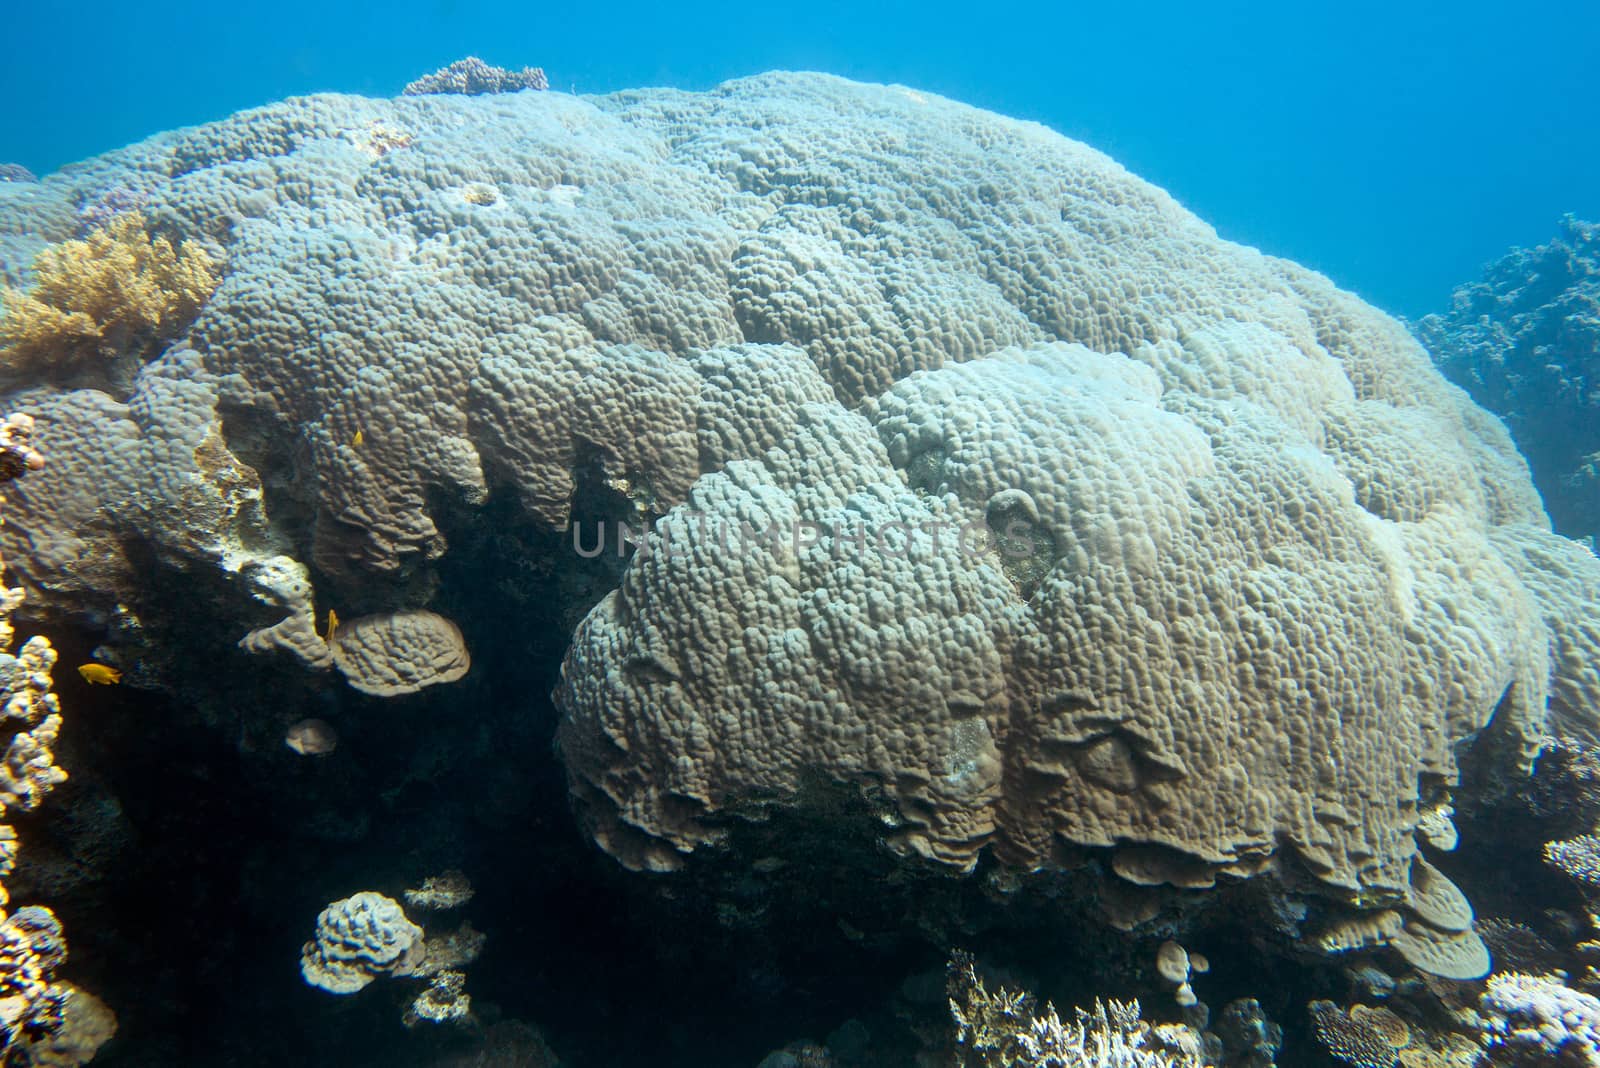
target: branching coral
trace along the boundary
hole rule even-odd
[[[130,213],[117,216],[82,240],[69,240],[41,251],[33,265],[34,285],[27,292],[6,287],[0,294],[0,358],[12,369],[35,369],[71,365],[94,356],[109,356],[143,348],[172,335],[192,320],[217,284],[212,258],[194,242],[173,243],[164,237],[150,237],[143,214]]]
[[[1312,1033],[1335,1062],[1357,1068],[1391,1068],[1397,1063],[1397,1053],[1383,1032],[1362,1017],[1351,1013],[1329,1001],[1317,1000],[1307,1005]]]
[[[1077,1008],[1075,1022],[1065,1024],[1048,1002],[1041,1009],[1030,995],[1000,988],[991,994],[976,973],[972,956],[959,952],[952,957],[947,972],[947,994],[956,1029],[957,1063],[967,1068],[1197,1068],[1201,1061],[1198,1036],[1184,1027],[1153,1027],[1141,1020],[1138,1002],[1097,1001],[1092,1012]]]

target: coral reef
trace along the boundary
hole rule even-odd
[[[470,56],[454,62],[436,72],[414,80],[404,88],[403,95],[452,94],[474,95],[513,92],[526,89],[545,90],[550,86],[542,68],[524,68],[518,72],[488,65],[478,57]]]
[[[53,457],[49,479],[31,481],[7,503],[7,526],[0,533],[13,566],[12,579],[27,592],[31,608],[54,604],[58,619],[107,628],[122,646],[124,663],[138,663],[143,685],[156,685],[165,663],[182,670],[216,642],[230,650],[241,634],[260,631],[264,648],[289,648],[299,661],[327,670],[333,659],[313,623],[312,588],[304,565],[284,554],[284,544],[268,525],[261,478],[226,447],[214,382],[193,351],[175,347],[138,371],[136,394],[125,405],[96,388],[34,394],[42,444]],[[172,586],[147,581],[159,574],[175,580]],[[165,562],[158,570],[146,565],[151,558]]]
[[[41,470],[44,465],[44,455],[30,444],[34,424],[32,417],[21,413],[13,413],[0,424],[0,484],[13,481],[31,471]]]
[[[0,586],[0,711],[0,723],[14,731],[0,770],[0,820],[12,809],[27,811],[36,808],[44,796],[67,778],[66,772],[55,765],[52,749],[61,725],[58,697],[52,692],[51,673],[57,658],[51,643],[43,637],[31,637],[15,654],[10,649],[15,635],[9,618],[24,598],[21,590]],[[10,478],[42,466],[42,456],[29,442],[33,421],[25,415],[10,415],[0,426],[0,456],[22,460],[5,464]],[[9,826],[0,826],[7,846],[0,854],[0,879],[9,873],[14,860],[14,835]],[[0,885],[0,907],[7,903],[4,888]]]
[[[1576,838],[1546,843],[1544,849],[1545,859],[1580,885],[1590,897],[1600,904],[1600,836],[1588,834]]]
[[[1481,1026],[1488,1044],[1483,1064],[1500,1068],[1529,1068],[1548,1065],[1564,1068],[1597,1068],[1600,1064],[1600,999],[1570,989],[1553,977],[1508,973],[1491,977],[1480,1002]]]
[[[55,984],[63,996],[59,1006],[61,1024],[54,1033],[27,1038],[17,1044],[7,1064],[22,1068],[77,1068],[92,1061],[101,1047],[117,1033],[117,1019],[112,1010],[93,994],[70,983],[62,982]]]
[[[88,1054],[81,1060],[61,1059],[53,1063],[84,1063],[115,1029],[114,1017],[102,1006],[92,1014],[101,1022],[69,1038],[62,1038],[64,1013],[74,989],[55,980],[54,973],[68,953],[61,925],[49,908],[29,905],[8,911],[11,896],[0,882],[0,1059],[8,1063],[52,1063],[43,1060],[29,1061],[25,1050],[12,1059],[13,1051],[32,1044],[64,1046]],[[47,794],[67,779],[67,772],[56,765],[53,750],[62,721],[50,674],[57,656],[48,639],[33,636],[13,655],[11,616],[23,598],[21,590],[0,588],[0,725],[13,732],[0,771],[0,821],[15,812],[35,810]],[[15,413],[0,423],[0,450],[6,482],[43,465],[42,454],[31,445],[32,419]],[[16,833],[9,823],[0,823],[0,880],[12,875],[19,849]]]
[[[1383,1032],[1361,1016],[1356,1015],[1327,1000],[1316,1000],[1307,1006],[1312,1032],[1319,1043],[1338,1063],[1356,1068],[1394,1068],[1398,1060],[1398,1053]]]
[[[1258,1001],[1252,998],[1233,1001],[1225,1006],[1216,1019],[1214,1029],[1222,1044],[1224,1053],[1223,1063],[1231,1068],[1273,1068],[1283,1041],[1282,1027],[1271,1021]]]
[[[27,168],[19,164],[13,163],[0,163],[0,182],[37,182],[38,178]]]
[[[285,745],[297,753],[307,756],[325,756],[332,753],[337,747],[338,738],[337,733],[331,725],[320,719],[310,718],[298,721],[290,726],[285,735]]]
[[[432,976],[429,984],[414,1000],[401,1020],[408,1027],[423,1023],[460,1023],[469,1018],[471,999],[464,991],[465,973],[452,970],[441,970]]]
[[[1503,418],[1529,463],[1557,529],[1576,538],[1600,536],[1600,226],[1567,216],[1553,241],[1533,249],[1516,249],[1486,269],[1483,279],[1456,288],[1450,312],[1423,317],[1414,327],[1447,376],[1468,390],[1476,401]]]
[[[467,674],[471,661],[461,632],[454,623],[433,611],[407,611],[365,616],[342,623],[330,638],[334,664],[354,689],[376,696],[386,697],[417,692],[426,687],[455,681]]]
[[[306,982],[334,994],[349,994],[361,990],[378,977],[386,975],[404,976],[414,974],[425,957],[422,929],[409,921],[398,903],[376,892],[364,891],[329,905],[318,917],[314,938],[302,947],[301,972]]]
[[[335,994],[353,994],[381,977],[421,979],[427,981],[401,1018],[407,1028],[423,1023],[464,1024],[472,1020],[470,996],[466,993],[464,968],[478,958],[486,938],[466,923],[450,933],[429,935],[408,919],[399,903],[375,891],[364,891],[329,905],[318,917],[315,937],[301,948],[301,973],[307,983]],[[447,908],[462,904],[466,899],[440,903],[445,891],[437,886],[422,907]]]
[[[988,992],[969,954],[956,953],[948,966],[948,992],[950,1011],[956,1027],[957,1063],[967,1068],[1200,1068],[1200,1038],[1187,1028],[1175,1025],[1153,1026],[1141,1020],[1138,1002],[1096,1001],[1092,1011],[1077,1009],[1074,1022],[1063,1022],[1049,1003],[1040,1008],[1029,995],[1001,988]]]
[[[12,911],[0,925],[0,1050],[8,1049],[22,1039],[60,1030],[65,992],[52,981],[52,971],[65,960],[66,948],[59,923],[48,909],[31,906]]]
[[[173,243],[163,236],[151,237],[142,213],[118,215],[80,240],[65,241],[41,252],[33,263],[33,285],[26,291],[6,287],[0,294],[0,364],[14,373],[33,373],[133,351],[142,353],[158,341],[170,339],[191,322],[217,284],[211,257],[196,242]]]
[[[108,229],[119,218],[141,214],[148,204],[148,197],[137,189],[120,184],[96,193],[78,207],[78,217],[85,233]]]
[[[467,877],[461,871],[451,870],[425,879],[419,887],[404,891],[404,898],[408,905],[426,910],[449,910],[461,907],[472,899],[474,891]]]
[[[6,200],[5,258],[72,239],[84,208],[136,189],[147,229],[225,252],[229,271],[180,343],[140,363],[112,393],[25,375],[52,477],[27,480],[1,537],[41,618],[105,632],[106,660],[127,670],[118,699],[165,692],[194,719],[238,729],[230,752],[261,791],[317,811],[316,833],[393,856],[396,811],[430,832],[419,872],[469,862],[448,849],[475,807],[429,804],[452,789],[521,798],[493,810],[501,839],[556,840],[546,820],[569,789],[584,832],[626,868],[682,871],[662,896],[701,898],[727,928],[774,926],[764,887],[811,878],[812,845],[825,841],[838,887],[917,908],[845,937],[875,951],[1011,911],[1022,894],[1050,896],[1152,993],[1156,943],[1186,944],[1206,913],[1240,904],[1234,933],[1250,952],[1359,968],[1387,945],[1414,967],[1462,979],[1490,966],[1466,896],[1416,852],[1453,845],[1462,756],[1492,738],[1503,783],[1525,772],[1545,734],[1591,731],[1600,560],[1554,534],[1505,428],[1446,381],[1403,327],[1312,273],[1235,245],[1102,155],[1044,130],[919,93],[775,73],[699,94],[303,97],[136,145]],[[474,939],[424,939],[433,985],[405,947],[367,946],[361,923],[336,915],[307,952],[308,974],[349,989],[404,968],[425,991],[416,1020],[468,1011],[450,965]],[[318,714],[345,736],[332,760],[299,760],[283,746],[285,726]],[[557,729],[564,781],[528,781]],[[1103,1006],[1060,1034],[1128,1024],[1124,1008]],[[1267,1055],[1265,1016],[1243,1020],[1242,1057]],[[760,957],[749,986],[781,989],[784,967]],[[1197,998],[1190,974],[1170,952],[1168,991]],[[421,720],[455,740],[404,751]],[[558,725],[543,696],[562,648]],[[591,554],[597,529],[627,535]],[[329,604],[351,620],[318,629]]]

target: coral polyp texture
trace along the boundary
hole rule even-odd
[[[32,266],[32,284],[26,289],[6,287],[0,292],[0,365],[13,371],[70,365],[97,355],[107,357],[142,349],[169,337],[190,321],[217,284],[211,258],[199,244],[149,235],[144,215],[134,212],[116,216],[81,240],[68,240],[41,250]]]
[[[302,948],[301,973],[307,983],[335,994],[355,993],[383,975],[406,976],[414,973],[425,960],[424,931],[408,919],[398,903],[380,893],[364,891],[329,905],[318,917],[314,937]]]
[[[1487,967],[1482,944],[1444,877],[1413,862],[1419,824],[1432,842],[1458,779],[1457,752],[1491,723],[1514,774],[1546,733],[1593,733],[1599,640],[1600,561],[1552,532],[1524,463],[1501,424],[1443,378],[1403,326],[1310,271],[1235,244],[1105,156],[1048,130],[908,90],[803,74],[770,74],[695,93],[308,96],[155,139],[0,200],[0,254],[16,259],[70,237],[76,205],[98,203],[113,186],[139,190],[152,227],[223,243],[229,271],[182,341],[137,369],[124,395],[43,387],[29,392],[58,468],[15,506],[5,540],[38,612],[123,620],[178,574],[219,577],[184,594],[249,651],[316,671],[338,668],[369,694],[399,693],[465,670],[465,649],[442,627],[423,637],[391,622],[448,606],[454,630],[554,629],[574,605],[526,605],[523,619],[477,618],[451,557],[493,521],[555,546],[529,567],[577,569],[563,529],[621,520],[649,533],[572,636],[558,688],[560,749],[584,829],[629,868],[675,869],[748,817],[805,816],[855,797],[905,864],[959,874],[989,853],[1014,870],[1071,868],[1093,851],[1127,894],[1273,874],[1334,902],[1329,951],[1388,942],[1418,965],[1461,976]],[[317,632],[315,601],[391,621],[375,645]]]
[[[334,663],[351,685],[360,691],[378,696],[391,696],[415,692],[428,686],[454,681],[466,674],[471,661],[458,626],[434,612],[408,611],[361,617],[339,626],[331,641]]]

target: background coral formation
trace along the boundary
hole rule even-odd
[[[518,72],[488,65],[477,57],[469,56],[435,72],[412,81],[403,90],[403,95],[419,95],[447,93],[472,95],[518,91],[523,89],[542,90],[549,89],[548,80],[542,68],[524,68]]]
[[[1483,278],[1455,290],[1450,311],[1422,318],[1414,328],[1450,378],[1468,390],[1476,401],[1505,419],[1520,449],[1527,457],[1557,530],[1573,537],[1600,536],[1600,226],[1569,217],[1562,221],[1557,238],[1533,249],[1516,249],[1486,268]]]

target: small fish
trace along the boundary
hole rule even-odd
[[[327,621],[325,642],[331,644],[334,640],[339,622],[338,616],[334,610],[330,609],[328,613]]]
[[[93,685],[114,685],[120,682],[122,674],[119,669],[97,662],[91,662],[80,665],[77,670],[86,683]]]
[[[364,434],[362,430],[358,428],[351,440],[351,447],[359,448],[364,445]]]

